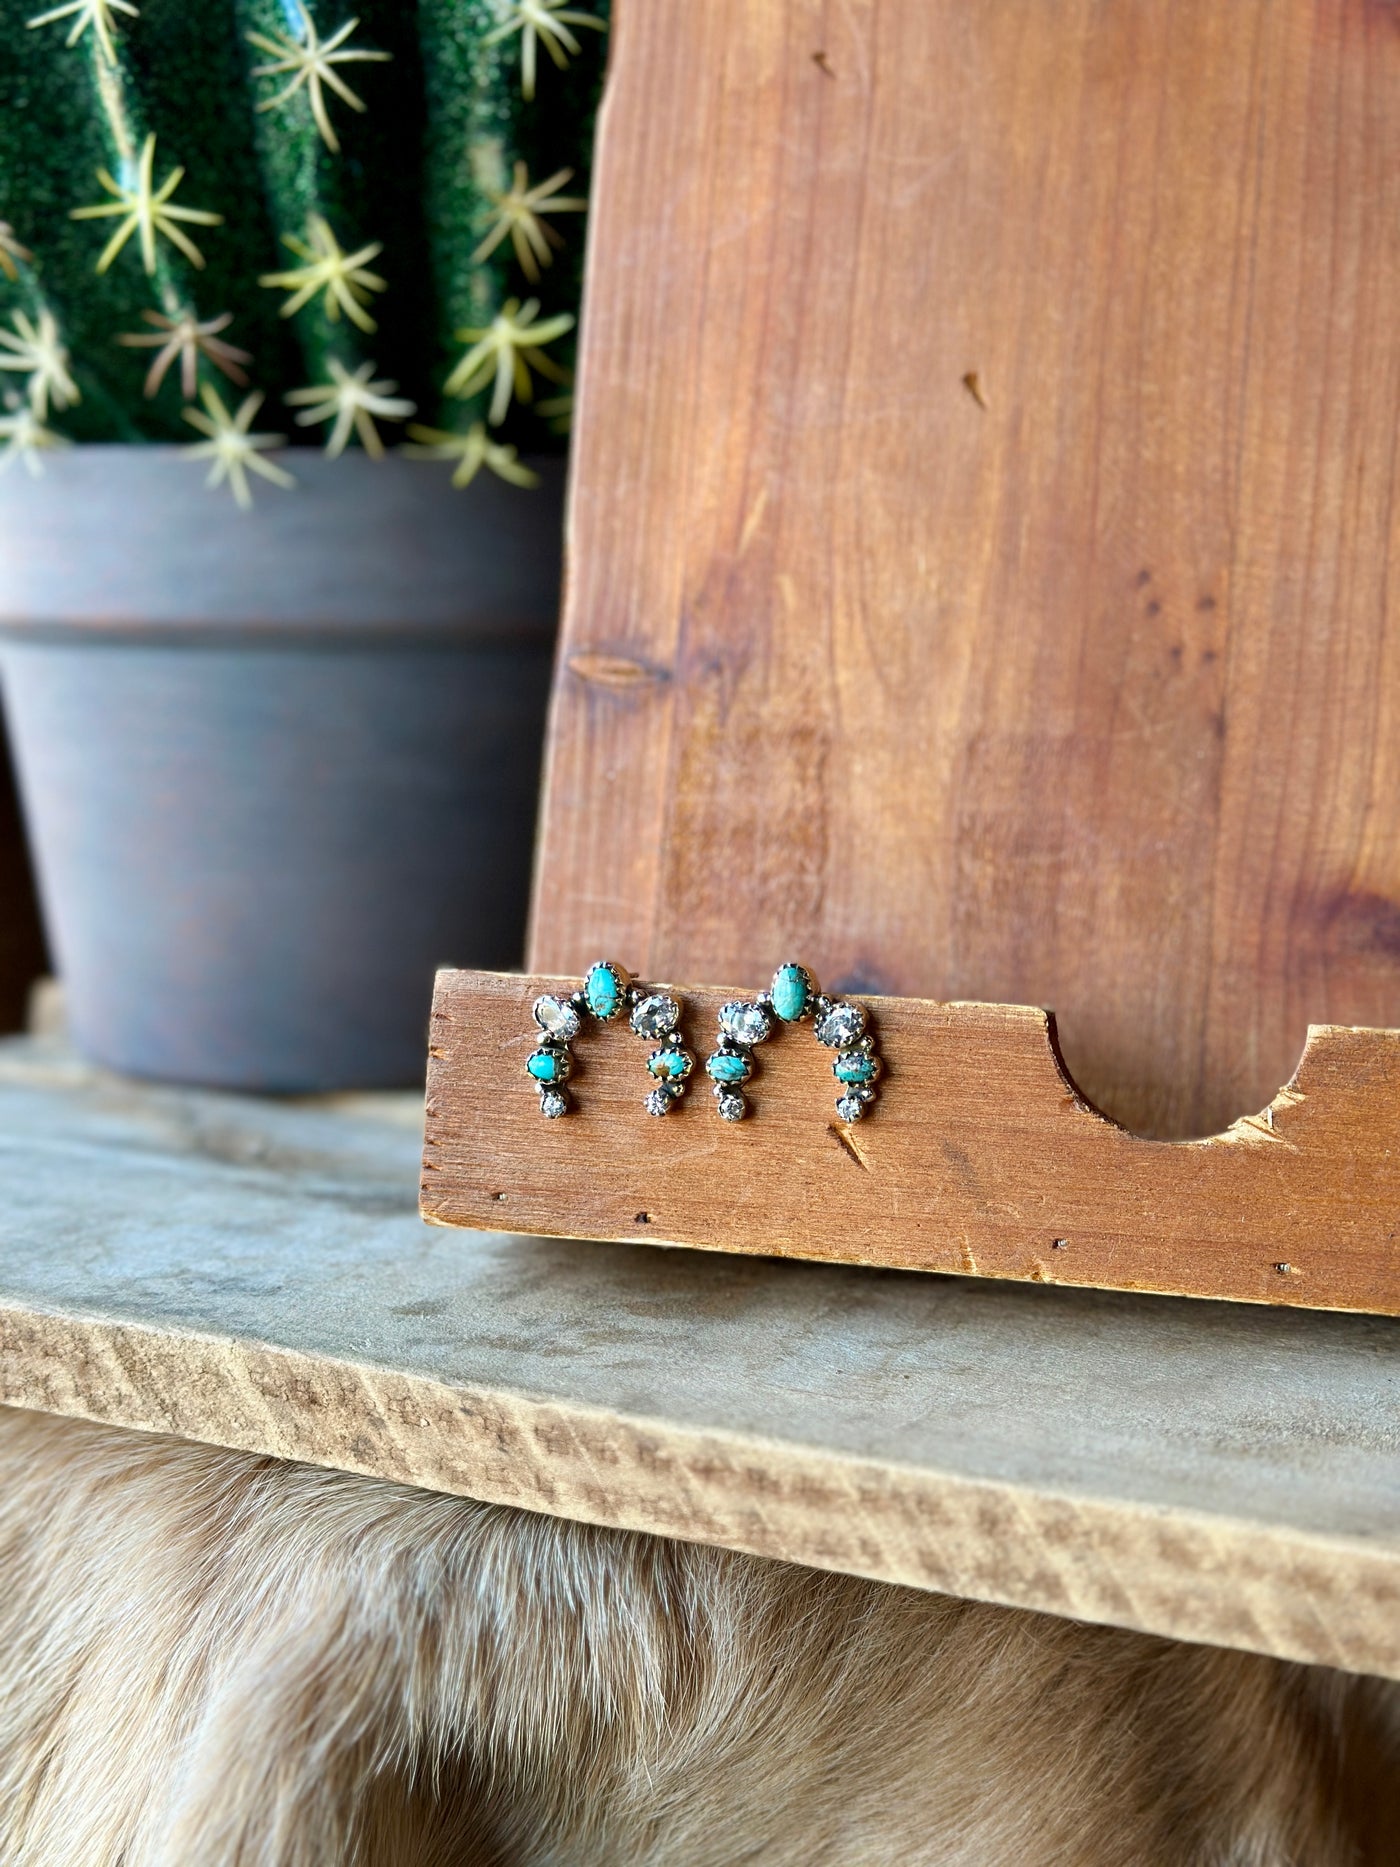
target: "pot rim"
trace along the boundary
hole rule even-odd
[[[259,487],[251,511],[240,510],[226,488],[206,489],[204,473],[174,445],[93,442],[51,456],[39,480],[10,474],[0,481],[0,641],[316,643],[358,640],[552,644],[558,627],[566,463],[554,457],[531,463],[542,473],[542,486],[530,492],[489,477],[457,490],[444,463],[391,454],[378,462],[360,453],[329,462],[318,450],[287,450],[300,485],[293,491]]]

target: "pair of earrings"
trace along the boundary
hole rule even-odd
[[[755,1052],[782,1025],[812,1020],[818,1042],[836,1052],[831,1065],[838,1085],[836,1112],[846,1123],[862,1119],[874,1102],[882,1065],[864,1006],[822,994],[813,975],[799,963],[780,965],[767,992],[752,999],[726,1002],[719,1011],[717,1044],[704,1065],[721,1119],[741,1121],[750,1109],[745,1090],[756,1070]],[[543,1037],[524,1067],[538,1090],[541,1114],[552,1119],[567,1113],[571,1105],[566,1083],[575,1069],[571,1046],[588,1018],[607,1024],[626,1014],[633,1033],[654,1043],[645,1066],[655,1085],[644,1098],[650,1114],[664,1117],[684,1094],[697,1061],[680,1034],[682,1007],[677,996],[636,983],[617,963],[602,959],[590,967],[579,990],[568,997],[545,994],[535,1000],[532,1016]]]

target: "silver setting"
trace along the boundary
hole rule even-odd
[[[765,1004],[774,1010],[774,1014],[782,1023],[797,1023],[810,1018],[821,999],[821,991],[815,975],[808,968],[795,961],[784,961],[776,970],[765,998]],[[805,999],[802,1009],[792,1018],[785,1018],[776,1011],[775,994],[779,979],[790,970],[800,975],[805,984]]]
[[[831,1062],[834,1075],[842,1064],[859,1059],[867,1059],[875,1065],[872,1080],[880,1074],[883,1066],[872,1037],[868,1035],[861,1038],[858,1042],[841,1049]]]
[[[552,1089],[540,1089],[540,1112],[546,1119],[555,1119],[565,1114],[569,1108],[569,1098],[563,1091]]]
[[[671,1042],[652,1051],[648,1056],[646,1066],[650,1074],[664,1082],[676,1086],[676,1095],[680,1094],[684,1082],[693,1072],[695,1061],[694,1055],[683,1045],[678,1042]],[[679,1057],[682,1066],[679,1073],[663,1072],[657,1067],[660,1059],[669,1055]]]
[[[873,1035],[865,1034],[858,1042],[843,1049],[832,1059],[832,1070],[838,1085],[836,1108],[841,1119],[847,1122],[863,1118],[878,1098],[874,1084],[883,1073],[883,1064]],[[843,1082],[837,1073],[842,1064],[857,1059],[868,1060],[874,1067],[869,1081],[861,1083]]]
[[[567,1045],[547,1040],[532,1051],[526,1065],[527,1073],[540,1088],[557,1087],[567,1080],[572,1073],[574,1059]],[[538,1076],[529,1066],[539,1060],[547,1060],[552,1066],[552,1073],[546,1077]]]
[[[633,995],[633,982],[630,973],[616,962],[604,958],[595,961],[586,969],[583,984],[577,997],[582,998],[587,1014],[599,1022],[611,1022],[625,1013]],[[605,1014],[596,1011],[588,999],[587,993],[588,983],[595,973],[606,971],[611,974],[617,987],[617,992],[613,1009]]]
[[[646,1096],[644,1107],[651,1116],[662,1117],[669,1113],[679,1098],[664,1087],[657,1087]]]
[[[716,1085],[714,1091],[718,1113],[722,1119],[732,1122],[742,1120],[748,1112],[748,1102],[742,1092],[720,1085]]]

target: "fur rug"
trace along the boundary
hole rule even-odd
[[[1400,1812],[1393,1803],[1397,1687],[588,1527],[253,1457],[0,1408],[0,1862],[7,1867],[809,1867],[1391,1867],[1400,1857]]]

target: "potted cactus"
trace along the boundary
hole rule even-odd
[[[411,1081],[418,1075],[433,966],[446,960],[508,965],[518,957],[558,590],[562,493],[592,127],[603,70],[607,0],[357,0],[79,0],[0,3],[0,671],[49,926],[78,1043],[102,1062],[169,1079],[288,1091]]]

